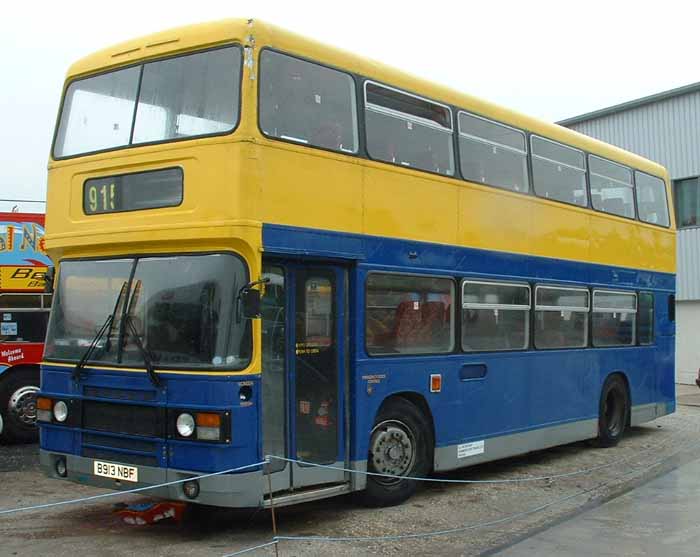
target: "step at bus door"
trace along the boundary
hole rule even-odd
[[[329,265],[305,265],[290,262],[270,263],[263,266],[264,277],[269,278],[262,301],[262,344],[263,454],[283,455],[298,462],[289,463],[272,459],[270,466],[274,490],[296,489],[348,482],[347,474],[341,470],[313,466],[306,463],[315,463],[347,469],[345,402],[347,340],[347,273],[343,268]]]

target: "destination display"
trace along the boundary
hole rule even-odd
[[[169,168],[167,169],[95,178],[86,180],[83,189],[83,208],[86,215],[111,213],[177,206],[183,201],[183,173],[181,168]]]

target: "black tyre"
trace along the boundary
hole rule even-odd
[[[623,378],[619,375],[611,375],[606,380],[602,388],[600,401],[598,435],[596,444],[601,447],[611,447],[617,445],[623,435],[627,425],[630,408],[630,401],[627,386]]]
[[[0,378],[0,413],[2,417],[3,427],[0,436],[0,442],[7,443],[20,443],[33,442],[38,439],[38,430],[36,426],[36,395],[39,390],[40,379],[39,370],[25,369],[7,370]]]
[[[385,404],[378,414],[369,440],[368,471],[396,476],[423,477],[429,473],[432,467],[433,449],[433,436],[426,417],[413,403],[401,398],[396,398]],[[418,483],[414,480],[382,477],[369,475],[367,479],[367,486],[362,495],[362,501],[366,506],[381,507],[397,505],[408,499],[415,491]]]

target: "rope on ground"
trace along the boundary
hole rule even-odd
[[[215,476],[227,474],[262,466],[267,463],[263,461],[256,463],[211,473],[196,476],[192,476],[159,484],[120,491],[113,492],[81,498],[56,502],[17,508],[0,510],[0,515],[10,514],[66,505],[89,502],[105,498],[142,492],[187,482],[187,481],[198,480]]]
[[[221,557],[233,557],[241,555],[262,549],[266,547],[275,546],[279,543],[279,539],[273,539],[272,541],[255,546],[250,547],[231,553],[227,554]]]

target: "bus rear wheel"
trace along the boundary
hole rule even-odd
[[[617,445],[623,435],[626,428],[630,409],[630,401],[626,383],[620,375],[611,375],[606,379],[601,392],[599,411],[598,435],[596,444],[601,447],[611,447]]]
[[[0,442],[7,443],[19,442],[23,443],[37,441],[38,433],[36,425],[36,396],[39,391],[39,372],[31,369],[10,369],[0,376],[0,412],[3,422],[3,427],[0,436]]]
[[[402,398],[397,398],[389,401],[380,409],[370,436],[368,460],[368,472],[388,475],[384,476],[368,475],[367,486],[362,497],[363,504],[372,507],[383,507],[397,505],[408,499],[416,491],[417,481],[393,476],[423,477],[430,472],[433,448],[432,435],[426,424],[426,418],[414,404]]]

